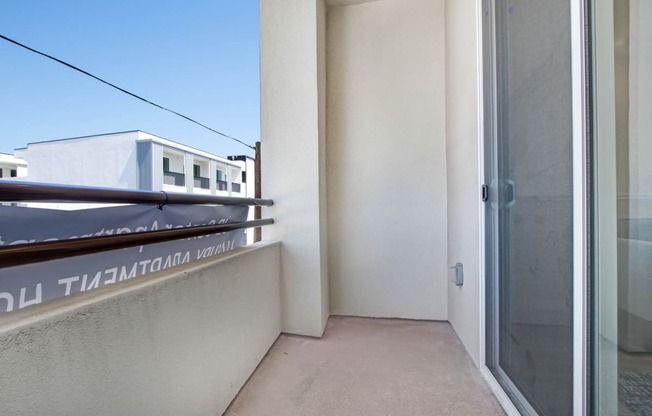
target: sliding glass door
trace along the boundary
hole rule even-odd
[[[570,4],[569,0],[492,0],[484,3],[485,99],[486,120],[485,143],[485,180],[489,188],[489,199],[486,204],[486,364],[522,414],[560,416],[573,414],[573,159],[571,29]]]

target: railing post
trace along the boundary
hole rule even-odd
[[[255,145],[255,198],[261,198],[262,193],[261,190],[261,142],[257,141]],[[262,238],[262,234],[261,227],[256,227],[254,230],[254,242],[259,242]],[[262,208],[259,206],[255,206],[254,211],[254,219],[262,219]]]

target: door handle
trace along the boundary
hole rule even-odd
[[[515,204],[516,200],[516,185],[514,181],[510,179],[505,179],[503,186],[503,192],[504,208],[511,208]]]

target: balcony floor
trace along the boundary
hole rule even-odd
[[[501,407],[468,356],[448,323],[442,322],[344,317],[331,317],[323,337],[319,339],[282,334],[226,412],[227,416],[250,416],[373,415],[505,415]]]

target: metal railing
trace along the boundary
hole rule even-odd
[[[232,192],[240,193],[241,191],[241,185],[238,183],[232,183]]]
[[[210,188],[209,178],[208,178],[196,176],[194,178],[194,184],[193,184],[195,188],[208,189]]]
[[[222,191],[227,191],[228,189],[228,184],[226,181],[218,180],[217,181],[217,190]]]
[[[169,171],[164,171],[163,176],[163,183],[169,185],[179,186],[181,187],[185,186],[185,175],[182,173],[173,172]]]
[[[273,218],[225,224],[201,226],[90,237],[59,241],[52,241],[4,246],[0,246],[0,267],[8,267],[57,259],[92,253],[193,237],[273,224]],[[103,203],[152,204],[162,208],[166,204],[270,206],[274,203],[271,199],[226,197],[150,191],[47,184],[28,182],[13,182],[0,180],[0,202],[38,201],[43,202],[90,202]]]

